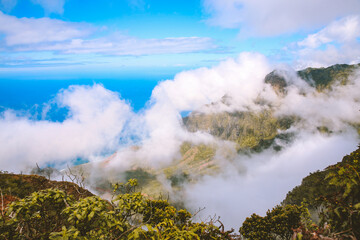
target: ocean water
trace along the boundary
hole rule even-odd
[[[161,79],[150,79],[112,80],[90,80],[88,79],[76,80],[9,80],[0,79],[0,112],[6,109],[13,109],[19,111],[26,111],[31,113],[40,109],[43,104],[48,102],[55,97],[59,90],[68,88],[71,85],[87,85],[91,86],[95,83],[100,83],[107,89],[119,93],[122,99],[126,99],[131,105],[135,112],[136,112],[143,108],[150,98],[152,91]],[[61,109],[53,112],[50,120],[61,121],[66,115],[66,109]]]

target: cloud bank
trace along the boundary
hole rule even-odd
[[[197,183],[185,187],[186,198],[184,201],[187,207],[194,209],[201,207],[206,208],[198,214],[199,220],[205,220],[207,217],[216,215],[221,217],[223,224],[229,228],[234,227],[236,232],[245,219],[255,213],[265,216],[267,210],[279,204],[285,199],[287,192],[297,185],[301,183],[302,178],[306,176],[311,172],[324,168],[341,160],[344,155],[350,153],[356,148],[358,139],[352,134],[346,134],[339,136],[329,137],[318,135],[307,135],[305,134],[297,139],[295,142],[284,151],[279,153],[266,152],[254,155],[249,158],[244,156],[237,160],[243,162],[247,170],[245,174],[239,174],[235,167],[231,170],[226,171],[220,176],[213,177],[209,176],[205,177]]]
[[[5,14],[0,11],[0,33],[4,34],[4,42],[2,47],[5,51],[12,52],[45,52],[47,51],[65,54],[97,54],[108,55],[131,56],[137,56],[153,54],[169,54],[199,52],[207,52],[216,49],[217,46],[211,38],[194,36],[190,37],[184,37],[153,39],[144,39],[131,36],[117,32],[105,33],[105,36],[99,37],[95,35],[99,34],[104,36],[102,30],[89,24],[81,23],[68,22],[60,20],[47,18],[19,18]]]
[[[75,38],[83,37],[89,34],[90,28],[83,24],[79,24],[69,23],[59,20],[47,18],[19,18],[5,14],[0,11],[0,32],[5,35],[5,42],[6,46],[11,47],[18,45],[28,45],[45,43],[54,42],[59,42]]]
[[[154,89],[153,93],[152,100],[158,102],[167,102],[173,106],[177,111],[189,111],[198,110],[205,105],[210,103],[219,101],[224,95],[229,95],[237,102],[239,107],[243,107],[247,104],[251,104],[257,96],[264,86],[263,80],[266,74],[270,72],[271,68],[267,60],[263,55],[256,53],[242,53],[236,59],[230,58],[220,63],[219,65],[212,68],[202,68],[191,71],[185,71],[176,75],[173,81],[169,80],[161,83]]]
[[[210,16],[207,22],[212,25],[228,28],[240,28],[240,33],[249,36],[274,36],[286,33],[293,33],[302,30],[313,30],[327,24],[327,23],[336,19],[342,17],[352,14],[357,14],[360,9],[360,2],[356,0],[336,0],[332,1],[320,0],[316,1],[306,0],[297,0],[293,1],[279,0],[272,1],[260,0],[227,0],[223,1],[211,0],[204,0],[203,5],[205,10]]]
[[[55,122],[44,120],[37,121],[25,116],[11,110],[7,110],[1,113],[0,124],[0,128],[1,132],[0,136],[1,142],[6,143],[0,149],[0,168],[15,171],[26,170],[27,167],[34,167],[36,162],[41,165],[53,163],[61,165],[62,164],[75,161],[79,158],[83,158],[87,159],[97,155],[115,151],[119,144],[119,139],[124,126],[131,116],[131,107],[124,101],[119,99],[118,95],[110,91],[105,89],[100,85],[95,85],[91,87],[87,86],[72,86],[58,94],[55,100],[59,107],[65,107],[69,109],[69,114],[63,122]]]
[[[53,51],[65,54],[90,54],[92,53],[99,54],[125,56],[137,56],[153,54],[168,54],[185,53],[201,51],[206,51],[217,47],[210,38],[192,37],[175,38],[153,39],[141,39],[125,35],[116,34],[113,36],[95,39],[72,39],[68,41],[52,44],[47,44],[35,46],[27,46],[15,48],[18,51]]]
[[[338,63],[343,63],[354,64],[360,62],[360,44],[359,40],[360,34],[360,15],[351,15],[332,22],[328,25],[313,34],[309,34],[306,38],[301,41],[297,42],[295,47],[291,50],[295,57],[295,68],[299,69],[312,66],[313,67],[323,67]]]
[[[360,138],[352,125],[360,120],[359,101],[360,77],[356,74],[350,79],[348,85],[334,85],[331,91],[318,92],[298,77],[292,69],[282,70],[288,84],[287,94],[283,96],[277,95],[271,86],[264,82],[264,77],[272,70],[272,66],[263,55],[255,53],[243,53],[234,59],[229,59],[212,68],[202,68],[179,73],[174,79],[161,82],[155,87],[147,107],[138,113],[134,113],[128,104],[115,93],[107,90],[102,85],[86,86],[73,86],[60,92],[54,100],[56,106],[68,108],[69,113],[63,122],[53,122],[46,120],[35,120],[29,116],[10,110],[2,112],[0,118],[0,139],[2,143],[0,150],[0,168],[6,170],[20,171],[26,166],[35,166],[36,161],[41,164],[52,163],[62,164],[83,158],[93,161],[106,158],[114,152],[117,153],[106,162],[109,170],[119,173],[137,166],[159,169],[172,164],[174,160],[180,158],[179,147],[184,141],[235,147],[204,132],[188,132],[182,122],[181,111],[198,111],[208,113],[246,111],[257,111],[270,108],[276,116],[291,115],[301,119],[285,132],[294,134],[294,140],[283,144],[283,150],[279,152],[268,150],[259,154],[245,155],[232,154],[228,159],[218,154],[221,173],[215,176],[205,176],[195,183],[185,184],[182,197],[185,201],[185,206],[191,209],[207,207],[200,217],[204,218],[209,214],[219,214],[229,227],[239,227],[244,219],[253,212],[262,213],[281,201],[289,190],[296,185],[309,173],[341,160],[341,156],[354,150]],[[320,126],[327,126],[332,133],[321,134],[316,128]],[[220,102],[226,95],[226,102]]]

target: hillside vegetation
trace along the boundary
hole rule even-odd
[[[301,184],[289,192],[282,204],[292,204],[301,205],[302,202],[306,202],[311,210],[315,210],[314,215],[318,213],[321,221],[318,223],[323,224],[327,223],[331,232],[337,232],[350,233],[358,239],[360,239],[360,145],[357,150],[346,156],[338,163],[330,166],[323,170],[315,172],[304,178]]]
[[[337,64],[326,68],[308,68],[297,72],[299,76],[320,91],[331,88],[334,83],[338,83],[342,85],[346,85],[349,81],[349,77],[353,74],[355,70],[359,68],[360,64],[353,65],[341,64]]]
[[[360,145],[357,150],[344,157],[342,161],[321,171],[312,174],[304,179],[302,184],[290,192],[282,204],[268,211],[264,217],[260,216],[255,213],[245,220],[239,230],[240,234],[235,234],[234,230],[226,231],[219,218],[213,218],[208,222],[197,223],[192,221],[192,214],[184,209],[179,209],[170,204],[167,200],[149,198],[137,190],[137,180],[131,178],[126,184],[115,184],[113,194],[110,201],[105,200],[91,194],[72,183],[50,181],[38,176],[30,175],[1,174],[1,196],[0,239],[190,239],[244,239],[261,240],[294,239],[307,239],[311,240],[320,239],[334,240],[339,239],[360,239]],[[316,223],[311,220],[307,206],[314,207],[320,207],[320,222]],[[75,195],[80,189],[84,194]],[[46,187],[52,188],[38,191]],[[71,191],[75,186],[76,192]],[[59,190],[65,187],[67,190]]]
[[[272,111],[268,110],[264,110],[258,113],[254,112],[235,112],[233,113],[225,112],[213,114],[197,113],[193,113],[183,120],[188,130],[192,132],[199,131],[206,132],[221,139],[235,142],[238,151],[244,151],[248,150],[259,151],[270,146],[274,143],[275,138],[280,138],[289,137],[279,133],[278,130],[285,130],[290,127],[290,125],[293,120],[290,118],[278,118],[274,117]]]
[[[349,81],[349,77],[351,77],[360,66],[360,64],[351,65],[343,64],[338,64],[325,68],[308,68],[296,72],[297,75],[311,86],[316,88],[318,91],[329,90],[335,84],[346,85]],[[265,77],[265,82],[271,84],[275,89],[279,93],[284,94],[288,85],[283,75],[277,71],[273,71]]]
[[[130,239],[239,239],[240,237],[230,231],[225,231],[219,219],[213,219],[209,222],[194,223],[191,219],[193,215],[184,209],[177,209],[166,200],[160,199],[149,199],[137,190],[137,180],[131,178],[126,184],[115,184],[112,199],[108,201],[96,196],[89,196],[83,195],[79,199],[68,192],[58,189],[64,187],[64,182],[51,182],[51,188],[30,193],[30,187],[25,187],[29,194],[20,200],[16,197],[0,210],[0,239]],[[33,179],[35,185],[39,179],[45,180],[41,177],[3,174],[2,178],[6,180],[2,183],[2,188],[14,188],[13,179],[20,178]],[[1,198],[2,206],[4,206],[4,197],[2,193]],[[11,194],[7,192],[7,196],[12,196]]]
[[[169,191],[174,191],[181,190],[182,185],[186,183],[194,183],[199,180],[202,176],[209,175],[213,175],[219,173],[220,167],[215,159],[216,151],[216,147],[214,146],[202,144],[193,144],[189,142],[184,142],[180,148],[180,158],[174,160],[170,166],[158,169],[142,167],[138,165],[135,165],[130,169],[120,173],[118,172],[106,172],[106,163],[104,163],[98,167],[96,174],[91,175],[91,170],[94,166],[90,163],[78,165],[71,168],[73,174],[81,175],[84,177],[86,185],[90,186],[100,194],[106,194],[112,192],[112,184],[119,182],[125,182],[133,178],[138,179],[138,184],[144,194],[151,196],[167,195]],[[164,181],[169,182],[172,190],[164,187]],[[161,181],[157,179],[161,177]]]
[[[14,174],[10,173],[0,172],[0,187],[3,197],[7,198],[8,197],[19,199],[23,198],[29,195],[34,192],[43,190],[51,188],[55,188],[64,191],[68,194],[73,195],[77,199],[84,197],[94,196],[93,194],[87,190],[78,186],[77,184],[71,182],[63,181],[59,182],[49,180],[42,176],[36,175],[32,175]]]
[[[291,191],[287,195],[281,206],[277,206],[267,213],[264,217],[254,214],[247,218],[240,229],[240,233],[247,238],[255,240],[274,239],[307,239],[311,240],[320,239],[334,240],[349,239],[360,239],[360,145],[357,150],[344,157],[342,161],[334,165],[328,167],[324,170],[313,173],[303,179],[302,184],[296,187]],[[313,211],[313,214],[318,214],[319,222],[312,222],[309,211],[306,206],[313,210],[317,208],[317,212]]]

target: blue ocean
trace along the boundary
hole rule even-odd
[[[68,88],[71,85],[85,85],[102,84],[107,89],[119,93],[122,99],[126,99],[131,105],[135,112],[136,112],[143,108],[150,98],[152,91],[161,79],[152,79],[108,80],[91,80],[87,79],[75,80],[9,80],[0,79],[0,112],[6,109],[13,109],[19,111],[29,111],[40,108],[43,104],[48,102],[55,97],[59,90]],[[52,115],[52,121],[61,121],[66,113],[66,111],[58,111]]]

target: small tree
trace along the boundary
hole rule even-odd
[[[121,192],[114,196],[111,202],[102,199],[96,196],[84,198],[76,202],[63,191],[50,189],[34,193],[24,199],[12,203],[4,216],[0,215],[0,238],[5,239],[94,239],[188,239],[236,239],[230,235],[232,231],[226,231],[215,226],[216,220],[208,223],[193,223],[189,212],[183,209],[179,211],[166,200],[157,200],[149,199],[136,190],[137,180],[131,179],[128,183],[116,185],[115,192]]]
[[[271,227],[267,217],[262,217],[254,213],[244,221],[242,227],[240,227],[239,231],[243,237],[244,236],[246,239],[259,240],[270,240],[274,239],[271,236],[270,231],[271,233]]]
[[[352,235],[359,239],[360,239],[360,147],[349,155],[345,156],[341,162],[328,168],[329,173],[326,177],[329,181],[329,183],[337,188],[336,194],[326,195],[319,199],[319,200],[324,207],[322,213],[321,212],[322,223],[326,223],[330,225],[331,230],[336,233],[343,233]]]
[[[306,206],[286,205],[287,206],[277,206],[267,212],[266,216],[262,217],[256,214],[254,214],[250,217],[245,220],[242,226],[239,231],[245,238],[255,240],[261,240],[284,239],[290,239],[293,234],[293,229],[300,227],[302,222],[303,218],[307,212]]]
[[[21,200],[13,202],[9,207],[7,212],[8,220],[5,225],[9,234],[15,236],[16,239],[48,239],[51,232],[58,231],[65,222],[66,220],[61,214],[62,210],[67,206],[73,202],[73,199],[64,192],[60,190],[52,189],[42,191],[33,193],[29,196]]]

